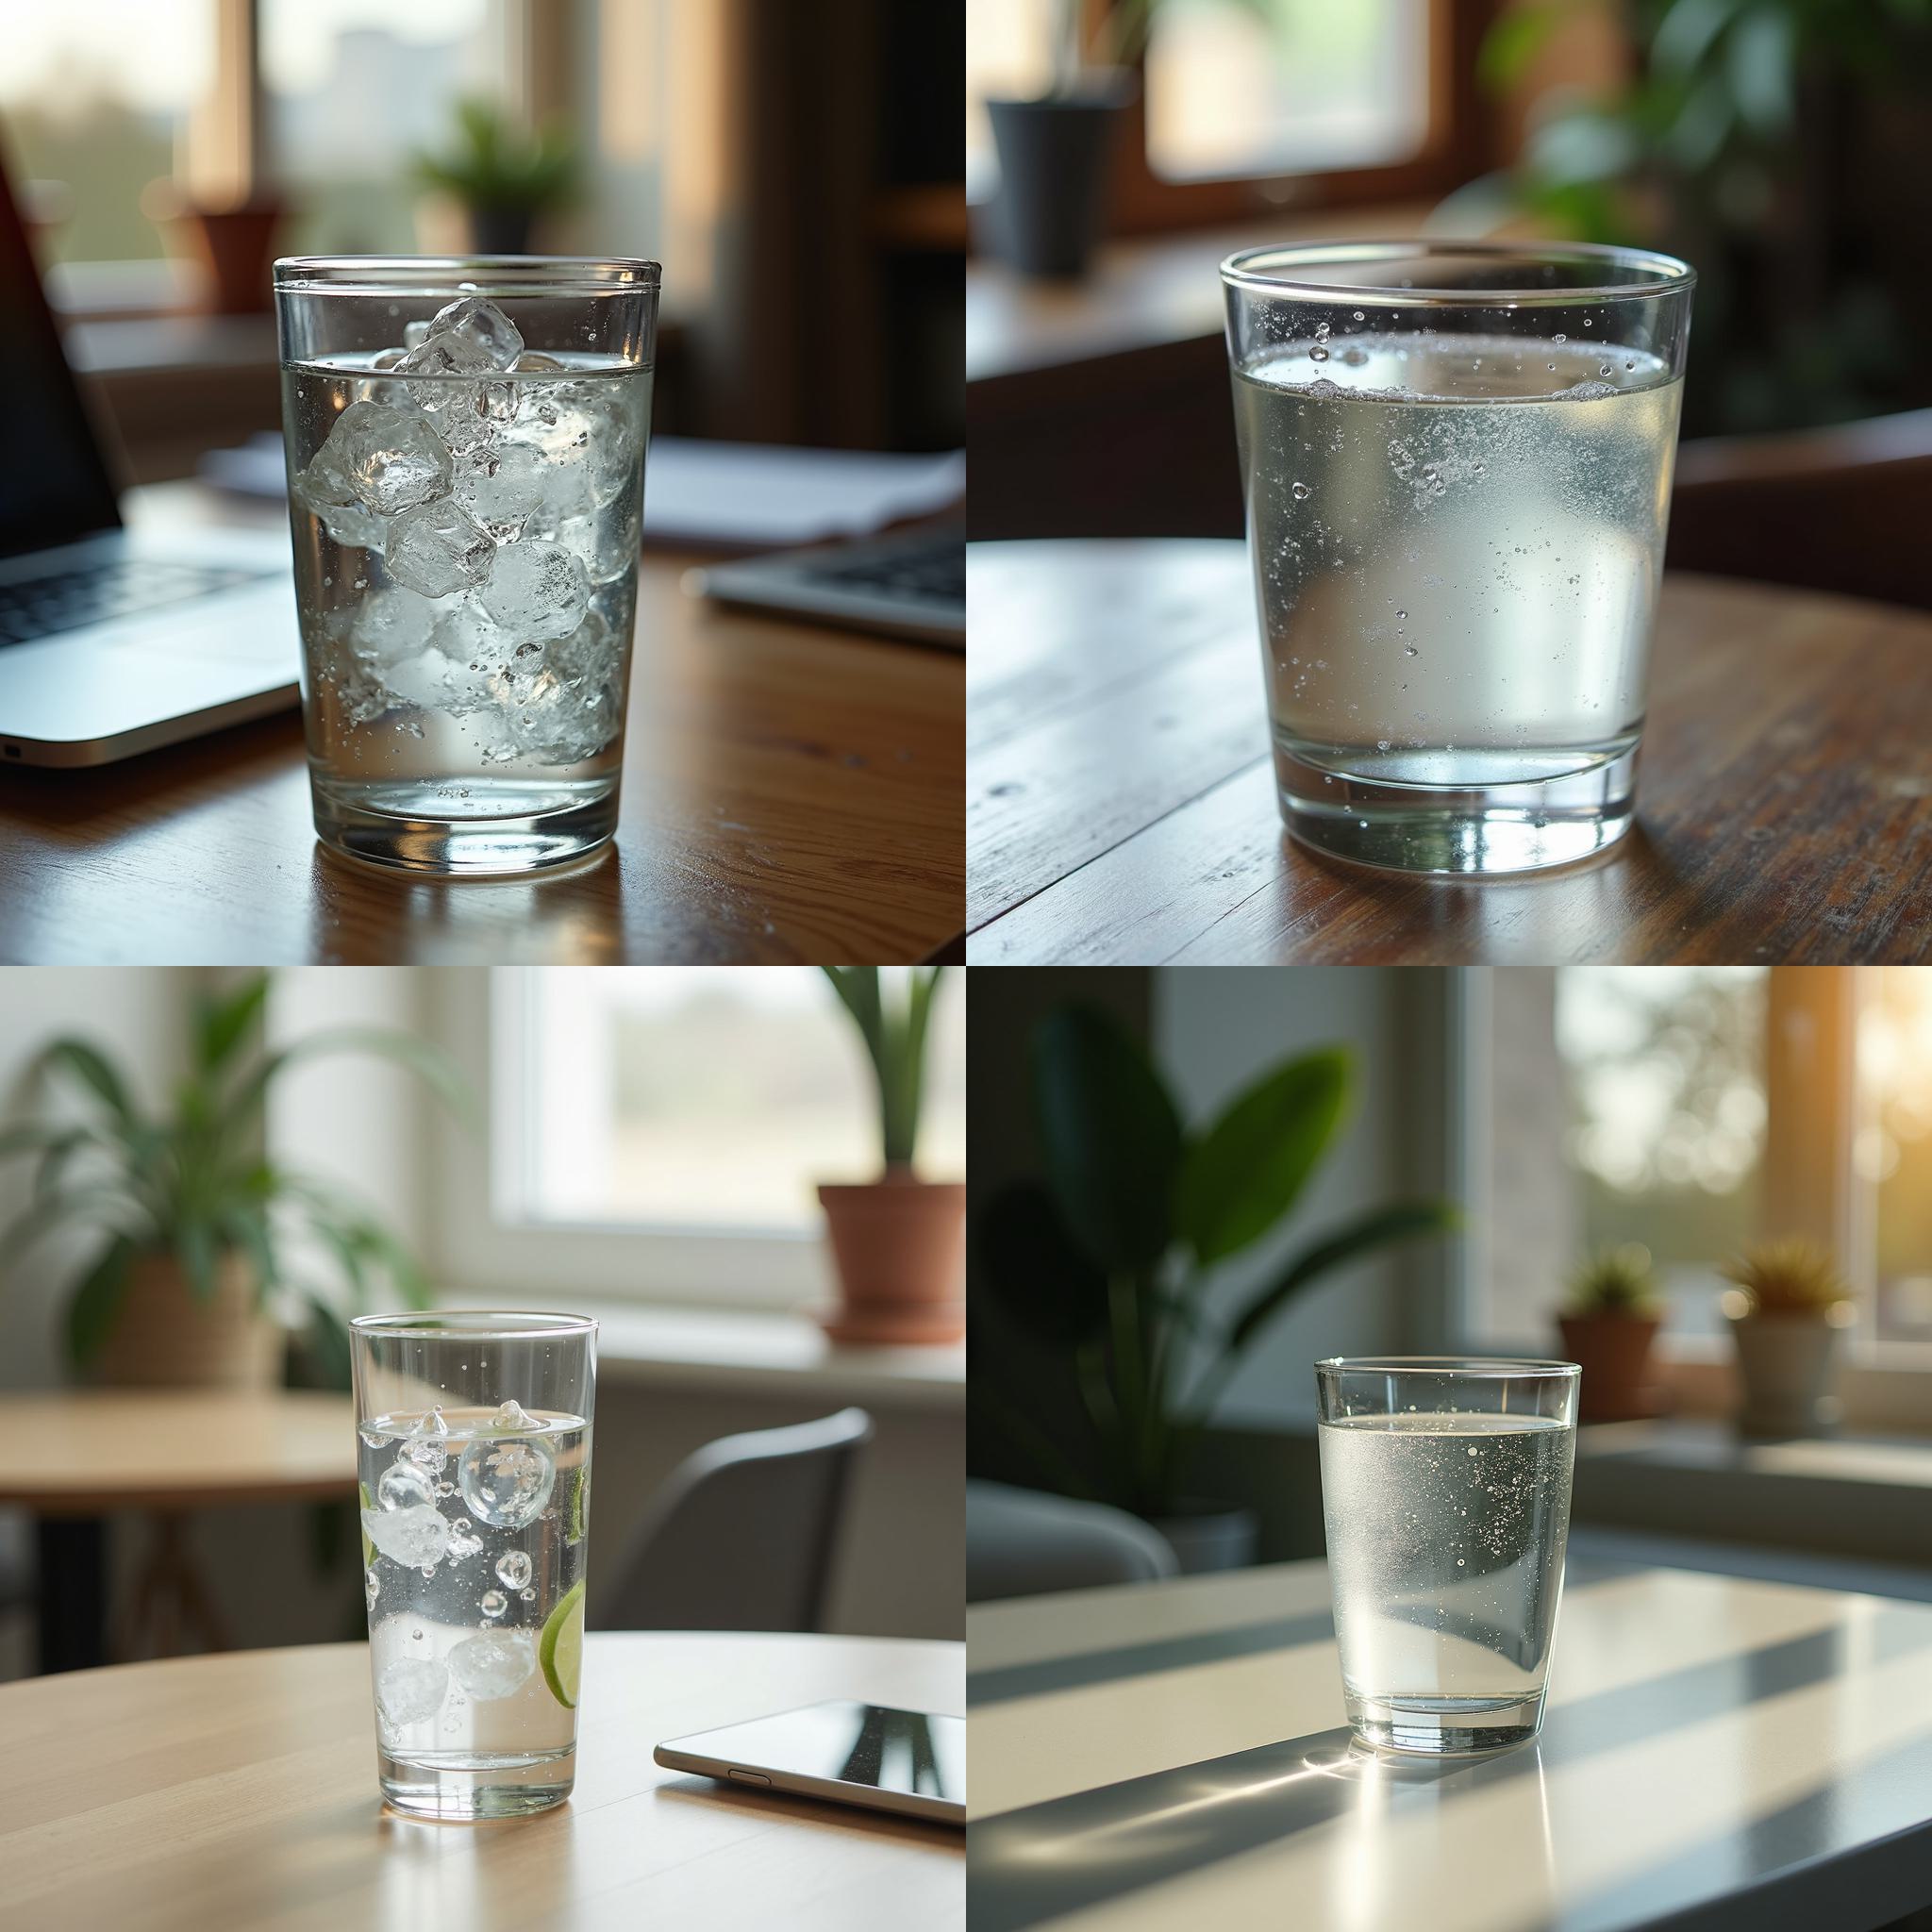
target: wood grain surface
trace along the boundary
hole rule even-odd
[[[956,654],[715,608],[684,592],[684,561],[648,556],[641,574],[621,823],[615,844],[576,871],[529,883],[439,882],[386,873],[326,855],[314,840],[299,716],[288,714],[91,772],[0,771],[0,960],[18,963],[449,963],[910,962],[942,949],[961,932],[963,674]],[[167,486],[141,496],[166,516],[209,512],[194,486]]]
[[[1724,580],[1666,576],[1639,790],[1639,824],[1607,854],[1571,868],[1499,880],[1407,879],[1320,857],[1289,839],[1279,822],[1269,757],[1252,585],[1241,543],[1193,541],[977,543],[969,550],[968,957],[974,963],[1906,963],[1932,958],[1932,618],[1889,607]]]
[[[0,1397],[0,1501],[44,1516],[98,1514],[122,1509],[182,1510],[230,1504],[351,1498],[355,1478],[354,1412],[347,1396],[317,1391],[64,1391]]]
[[[565,1805],[530,1818],[469,1824],[421,1823],[383,1809],[378,1797],[367,1645],[350,1644],[234,1654],[75,1673],[0,1687],[0,1924],[123,1928],[123,1932],[601,1932],[661,1926],[716,1932],[958,1926],[965,1920],[962,1832],[810,1801],[773,1798],[656,1766],[658,1741],[814,1702],[845,1697],[961,1714],[965,1653],[961,1644],[825,1637],[592,1634],[587,1641],[575,1793]]]

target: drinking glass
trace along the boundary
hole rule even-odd
[[[358,1318],[351,1324],[360,1508],[380,1790],[390,1805],[407,1812],[456,1821],[515,1815],[559,1804],[573,1788],[583,1626],[596,1323],[571,1315],[444,1310]]]
[[[519,874],[573,860],[608,842],[616,826],[660,272],[651,261],[502,258],[286,258],[275,265],[287,467],[303,660],[302,685],[316,831],[325,846],[382,865],[441,874]]]
[[[1561,1588],[1570,1504],[1579,1367],[1557,1361],[1410,1357],[1318,1362],[1320,1461],[1335,1625],[1349,1722],[1363,1742],[1396,1750],[1440,1755],[1486,1750],[1532,1739],[1540,1728]]]
[[[1631,249],[1443,242],[1268,247],[1232,255],[1222,266],[1237,423],[1280,808],[1294,836],[1335,856],[1370,865],[1424,873],[1494,874],[1568,862],[1610,845],[1630,824],[1695,275],[1680,260]]]

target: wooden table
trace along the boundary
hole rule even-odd
[[[945,948],[961,931],[962,673],[958,655],[711,608],[681,588],[687,560],[648,554],[641,571],[620,830],[614,845],[581,869],[534,883],[437,882],[392,874],[326,855],[314,840],[300,719],[294,711],[95,771],[0,771],[0,960],[27,963],[599,963],[913,961]],[[280,518],[279,510],[243,512],[192,485],[133,492],[139,521]]]
[[[594,1634],[588,1638],[575,1794],[566,1805],[530,1818],[470,1825],[416,1822],[383,1809],[377,1790],[367,1648],[360,1643],[298,1648],[137,1665],[0,1688],[0,1924],[154,1932],[248,1927],[250,1932],[423,1932],[433,1925],[477,1932],[632,1932],[649,1926],[718,1932],[958,1926],[964,1921],[962,1835],[956,1830],[815,1802],[775,1798],[656,1767],[650,1754],[659,1740],[812,1702],[846,1697],[956,1713],[964,1707],[962,1645],[851,1638]]]
[[[1088,1932],[1167,1932],[1172,1926],[1292,1926],[1334,1932],[1871,1932],[1932,1899],[1932,1608],[1890,1600],[1573,1558],[1559,1622],[1544,1729],[1538,1743],[1474,1759],[1430,1761],[1359,1750],[1346,1733],[1324,1563],[986,1606],[970,1613],[971,1884],[977,1932],[1053,1925]]]
[[[969,548],[968,958],[974,963],[1557,963],[1573,961],[1771,963],[1912,962],[1932,958],[1932,618],[1894,608],[1725,580],[1666,576],[1635,828],[1596,860],[1508,880],[1409,879],[1353,867],[1294,844],[1277,818],[1250,578],[1241,544],[1211,541],[1118,542],[977,543]]]
[[[351,1499],[356,1479],[353,1409],[346,1396],[278,1390],[247,1394],[205,1391],[68,1391],[0,1397],[0,1504],[24,1508],[36,1517],[39,1550],[39,1652],[42,1671],[59,1672],[99,1665],[107,1655],[104,1517],[120,1512],[145,1513],[154,1524],[154,1540],[135,1584],[129,1624],[170,1617],[193,1624],[204,1641],[220,1646],[225,1640],[224,1624],[189,1559],[182,1535],[182,1517],[198,1509],[233,1505]]]

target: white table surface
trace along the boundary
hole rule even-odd
[[[969,1613],[972,1924],[977,1932],[1051,1925],[1072,1932],[1236,1932],[1252,1925],[1317,1932],[1869,1932],[1932,1900],[1932,1607],[1874,1597],[1573,1557],[1560,1616],[1544,1731],[1538,1744],[1482,1757],[1437,1762],[1363,1752],[1347,1738],[1323,1563],[987,1605]]]

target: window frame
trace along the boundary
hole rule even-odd
[[[1497,0],[1427,0],[1426,126],[1422,148],[1402,161],[1355,168],[1181,182],[1165,181],[1150,166],[1146,145],[1144,57],[1131,65],[1138,82],[1119,145],[1114,182],[1112,233],[1123,236],[1157,234],[1182,228],[1217,226],[1313,209],[1427,198],[1447,193],[1490,165],[1475,73],[1478,49],[1497,10]],[[1088,0],[1090,28],[1104,15],[1108,0]]]
[[[1778,1203],[1778,1231],[1797,1230],[1825,1244],[1838,1258],[1855,1292],[1857,1321],[1849,1332],[1840,1381],[1845,1421],[1866,1429],[1924,1431],[1932,1420],[1932,1343],[1881,1339],[1876,1332],[1876,1187],[1857,1173],[1853,1151],[1873,1102],[1857,1077],[1857,1041],[1861,986],[1857,968],[1769,967],[1763,1198]],[[1491,1109],[1492,1020],[1497,971],[1559,971],[1554,968],[1459,969],[1452,1002],[1451,1071],[1452,1187],[1468,1218],[1452,1276],[1449,1325],[1468,1347],[1514,1346],[1533,1339],[1483,1325],[1478,1284],[1489,1277],[1494,1187]],[[1735,1407],[1733,1353],[1727,1339],[1674,1336],[1667,1327],[1659,1333],[1655,1359],[1680,1414],[1719,1415]]]
[[[481,1136],[443,1118],[433,1126],[433,1186],[423,1240],[431,1274],[484,1294],[541,1302],[567,1295],[691,1308],[798,1314],[832,1301],[833,1283],[823,1233],[733,1233],[608,1224],[554,1223],[501,1217],[498,1203],[514,1200],[519,1175],[505,1164],[528,1108],[527,1030],[537,967],[501,967],[444,975],[445,994],[431,1017],[430,1031],[459,1066],[482,1102]]]

